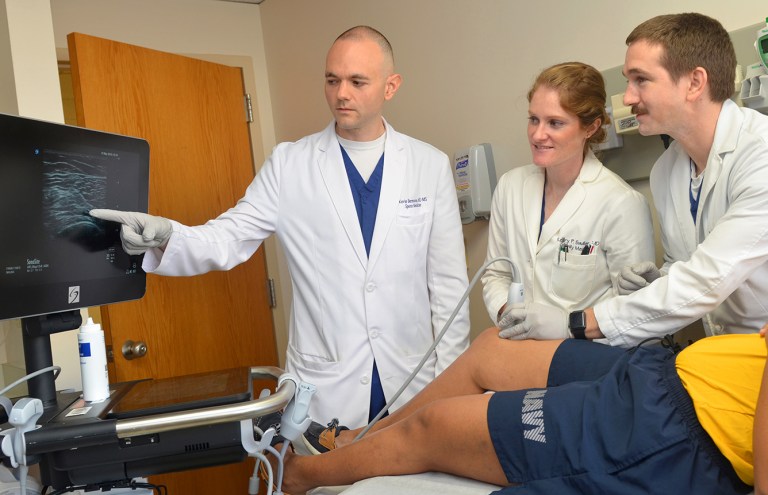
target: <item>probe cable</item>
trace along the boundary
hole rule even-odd
[[[421,370],[426,362],[432,354],[448,329],[468,297],[470,292],[489,265],[498,261],[506,261],[512,266],[512,278],[514,282],[515,275],[519,276],[519,271],[513,261],[507,257],[497,257],[484,264],[476,273],[455,308],[453,312],[432,344],[424,355],[419,363],[400,388],[362,431],[355,437],[354,442],[363,437],[386,412],[410,384],[415,377]]]

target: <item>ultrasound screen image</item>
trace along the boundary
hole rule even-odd
[[[14,299],[21,305],[34,305],[29,301],[50,297],[66,306],[77,303],[84,305],[104,304],[103,299],[126,297],[118,295],[126,287],[136,290],[134,278],[143,286],[145,274],[141,269],[141,257],[127,255],[121,248],[118,224],[92,218],[88,212],[95,207],[131,211],[147,211],[148,175],[148,145],[143,140],[0,114],[0,229],[3,239],[0,249],[0,320],[17,311],[2,307]],[[42,308],[32,311],[45,314]]]
[[[32,148],[24,173],[26,177],[22,182],[21,175],[16,174],[16,182],[29,188],[24,196],[17,190],[15,203],[27,214],[9,222],[12,231],[16,231],[18,240],[11,269],[16,277],[7,277],[21,285],[36,283],[41,279],[49,281],[60,281],[77,278],[90,279],[136,272],[137,262],[121,250],[118,225],[91,217],[88,213],[93,208],[123,209],[133,211],[138,207],[138,198],[129,198],[121,184],[135,182],[137,157],[133,153],[83,149],[76,151],[63,151],[59,149]],[[11,275],[6,265],[6,275]]]
[[[87,213],[92,209],[107,203],[107,168],[105,164],[63,156],[43,161],[43,224],[52,237],[68,239],[83,244],[87,249],[99,250],[110,246],[115,241],[114,236],[107,231],[103,222],[98,223]]]

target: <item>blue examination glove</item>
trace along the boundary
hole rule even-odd
[[[564,309],[540,303],[529,303],[522,307],[514,307],[510,309],[508,317],[519,322],[500,330],[498,337],[515,340],[522,340],[527,339],[544,340],[565,339],[571,337],[568,327],[568,315]]]

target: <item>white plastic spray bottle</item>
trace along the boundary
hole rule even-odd
[[[100,325],[96,323],[89,317],[86,323],[81,326],[78,335],[79,350],[84,400],[88,402],[100,401],[109,397],[109,386],[104,333]]]

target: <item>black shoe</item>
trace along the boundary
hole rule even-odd
[[[253,419],[253,425],[257,440],[260,440],[264,432],[266,432],[270,427],[275,429],[276,433],[270,443],[273,447],[286,441],[286,439],[280,435],[282,412],[282,410],[262,416]]]
[[[303,446],[311,455],[316,455],[328,452],[336,448],[336,438],[342,430],[349,430],[349,427],[339,425],[339,420],[335,418],[325,426],[319,423],[312,422],[300,440],[303,440]]]

